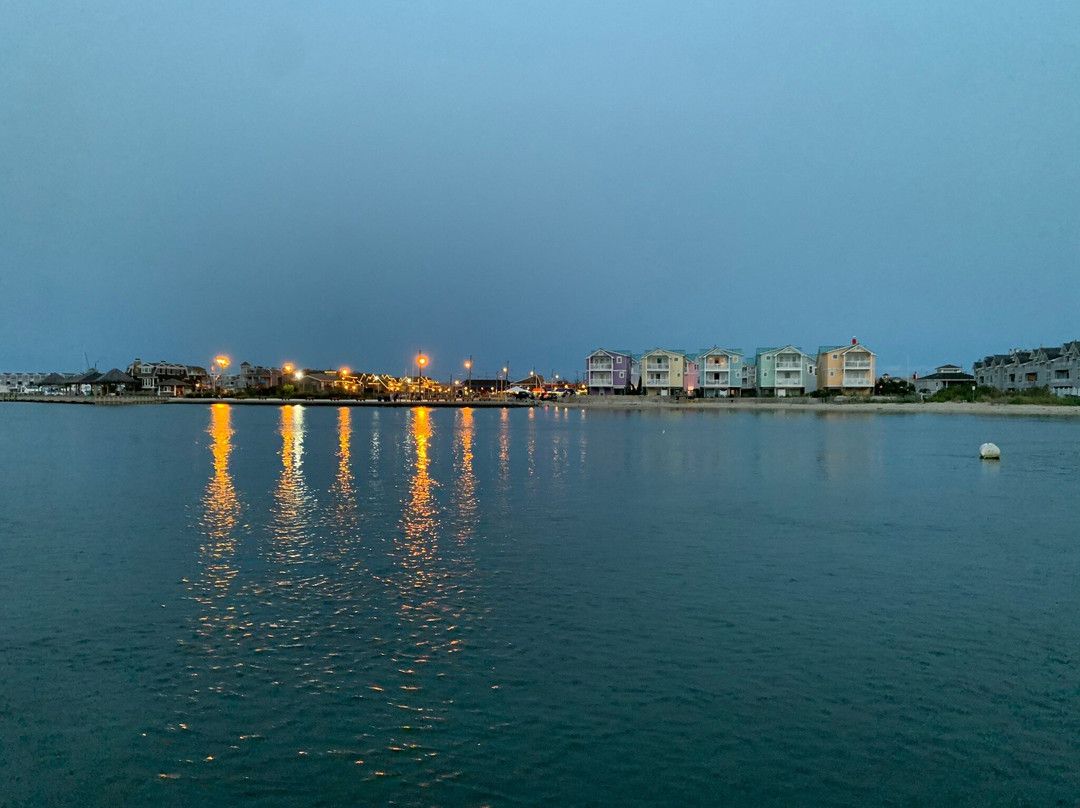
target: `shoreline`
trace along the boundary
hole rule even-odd
[[[728,399],[710,400],[698,399],[678,401],[661,397],[609,396],[562,400],[556,406],[576,407],[580,409],[653,411],[657,410],[767,412],[799,412],[819,414],[854,414],[885,413],[914,415],[922,414],[976,415],[1043,417],[1047,416],[1073,418],[1080,417],[1080,406],[1028,404],[996,404],[981,402],[913,402],[909,403],[847,400],[842,402],[803,398],[786,401],[774,399]]]
[[[785,400],[740,398],[679,400],[661,397],[617,396],[595,397],[577,396],[556,401],[487,400],[465,401],[383,401],[344,399],[219,398],[181,398],[62,396],[18,396],[1,398],[0,402],[82,405],[210,405],[220,403],[239,406],[271,406],[294,405],[322,407],[398,408],[417,407],[440,408],[524,408],[549,406],[601,411],[654,411],[669,410],[688,412],[797,412],[817,414],[927,414],[1080,418],[1080,406],[970,402],[897,402],[850,400],[843,401],[802,398]]]

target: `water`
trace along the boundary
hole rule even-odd
[[[196,406],[117,408],[5,405],[0,412],[0,638],[0,805],[768,805],[1080,805],[1080,425],[1068,420],[919,415],[454,410]],[[988,439],[1003,447],[1000,465],[977,461],[977,446]]]

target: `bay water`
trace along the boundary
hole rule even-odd
[[[8,404],[0,416],[0,805],[447,805],[696,805],[741,806],[1080,805],[1080,423],[1050,418],[778,412],[595,411],[570,408],[468,409],[195,405],[122,408]],[[1003,448],[999,464],[977,460],[978,446],[989,439]]]

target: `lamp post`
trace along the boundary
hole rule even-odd
[[[230,361],[228,357],[224,355],[220,355],[214,358],[212,367],[214,369],[215,393],[220,389],[221,374],[230,366]]]
[[[419,395],[422,400],[423,394],[423,369],[428,361],[427,357],[418,351],[416,362],[418,369]]]
[[[505,399],[506,393],[509,386],[508,381],[508,364],[502,368],[503,376],[503,399]]]
[[[471,374],[473,363],[473,359],[471,354],[469,358],[464,364],[464,365],[468,373],[468,385],[466,389],[466,396],[471,396],[472,387],[471,386]]]

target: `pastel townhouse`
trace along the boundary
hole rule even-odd
[[[757,388],[760,395],[782,397],[805,395],[814,392],[817,388],[817,372],[815,360],[796,346],[789,345],[779,348],[759,348],[756,354],[755,361],[757,369]]]
[[[702,351],[698,356],[696,362],[698,376],[696,386],[703,398],[718,398],[733,397],[741,395],[744,363],[742,350],[726,349],[715,347]]]
[[[692,393],[696,384],[697,368],[694,360],[681,351],[674,351],[657,348],[644,354],[641,359],[641,371],[642,391],[645,395],[666,396],[677,396]]]
[[[589,395],[609,395],[625,393],[627,388],[637,382],[632,377],[633,358],[630,352],[599,349],[588,355],[586,362],[586,385]]]
[[[848,346],[822,346],[819,350],[817,363],[818,385],[819,389],[846,395],[872,396],[875,380],[875,354],[855,339]]]

